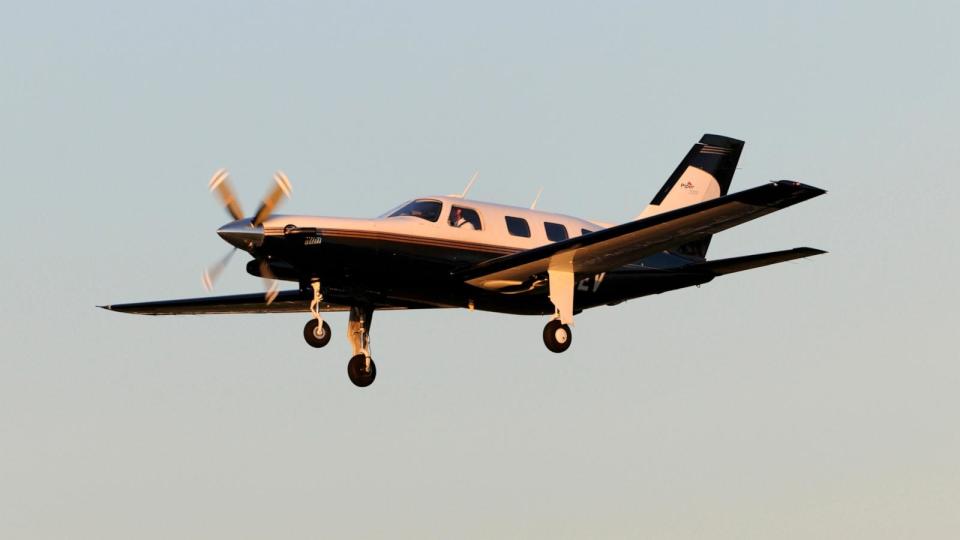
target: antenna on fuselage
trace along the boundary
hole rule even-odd
[[[541,186],[535,198],[530,207],[531,211],[535,209],[541,195],[542,195],[544,188],[545,187]]]
[[[459,198],[464,198],[472,187],[479,175],[479,171],[476,171],[471,178],[463,191],[460,195],[453,195]]]

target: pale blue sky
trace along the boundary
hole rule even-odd
[[[0,323],[0,538],[17,538],[953,538],[960,529],[960,369],[956,349],[958,182],[959,9],[956,4],[741,2],[720,4],[436,3],[219,3],[35,2],[0,4],[0,177],[4,190],[3,310]],[[830,190],[827,195],[715,237],[710,255],[720,257],[808,245],[831,254],[716,280],[706,286],[586,312],[577,318],[575,344],[564,356],[547,352],[539,335],[545,319],[450,311],[376,314],[372,333],[379,380],[365,391],[346,380],[345,317],[329,317],[337,337],[321,352],[302,343],[303,315],[143,318],[95,310],[95,304],[202,295],[199,271],[228,250],[214,230],[228,219],[205,190],[214,169],[229,166],[247,209],[254,208],[275,169],[284,168],[295,186],[286,212],[371,217],[413,195],[459,192],[474,170],[482,172],[472,197],[527,205],[543,185],[539,208],[616,222],[640,212],[692,143],[707,131],[747,140],[734,191],[787,177]],[[261,286],[235,259],[217,292],[253,292]]]

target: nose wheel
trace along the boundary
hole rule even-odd
[[[371,357],[361,354],[357,354],[351,358],[348,364],[348,375],[352,383],[358,387],[366,387],[373,383],[376,377],[376,366]]]
[[[561,323],[559,319],[554,319],[545,326],[543,333],[543,339],[546,346],[550,351],[557,353],[561,353],[567,350],[570,346],[572,342],[572,331],[568,325]]]
[[[328,344],[331,338],[331,327],[324,321],[316,319],[312,319],[305,325],[303,333],[306,341],[310,346],[317,348],[321,348]]]
[[[373,383],[376,376],[376,367],[372,359],[370,351],[370,329],[372,322],[373,309],[367,306],[353,306],[350,310],[350,316],[348,324],[348,335],[353,351],[353,355],[348,363],[348,375],[352,383],[359,387],[366,387]]]

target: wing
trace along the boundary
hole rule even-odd
[[[710,235],[823,194],[824,190],[792,181],[779,181],[609,228],[583,236],[482,262],[455,274],[469,284],[489,289],[498,289],[519,285],[532,276],[545,273],[553,264],[571,268],[574,273],[598,273],[612,270],[650,255],[695,241]]]
[[[263,293],[258,293],[145,302],[98,306],[107,310],[144,315],[187,315],[253,313],[282,313],[309,312],[312,295],[298,290],[280,291],[275,301],[267,305]],[[420,309],[436,307],[427,304],[406,303],[374,304],[374,310]],[[323,302],[320,306],[320,311],[327,312],[349,311],[350,306]]]

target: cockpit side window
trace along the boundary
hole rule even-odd
[[[442,202],[431,200],[415,200],[403,206],[399,209],[392,213],[389,217],[411,216],[420,218],[432,222],[437,222],[442,212]]]
[[[474,210],[469,208],[453,205],[448,219],[448,224],[454,227],[471,230],[481,230],[482,228],[480,219],[478,213]]]

